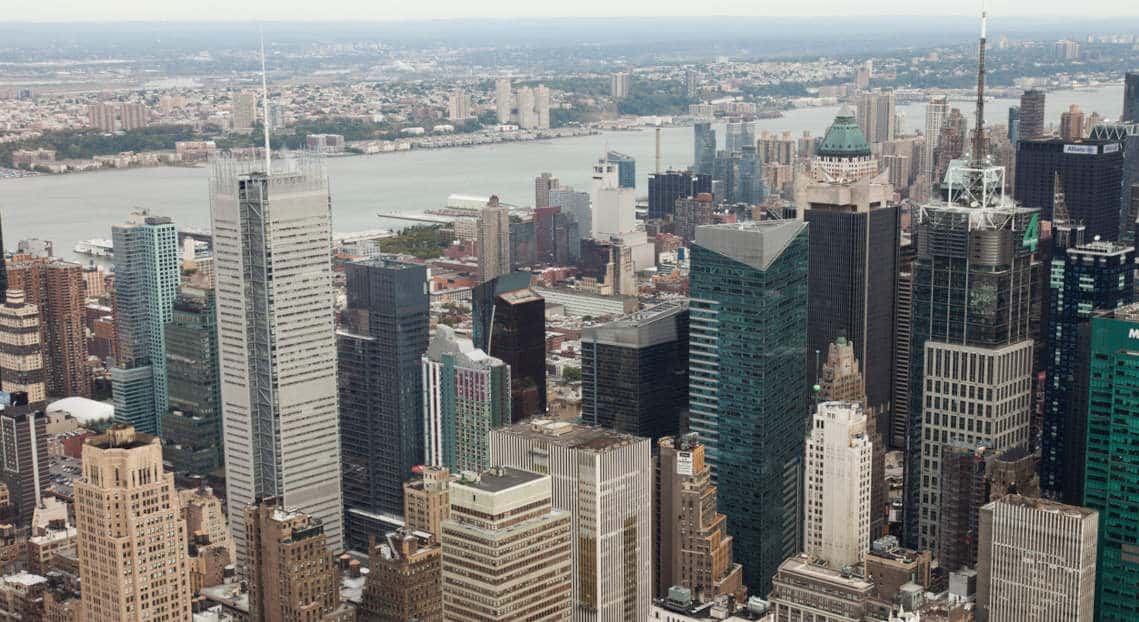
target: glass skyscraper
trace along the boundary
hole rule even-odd
[[[617,165],[618,169],[618,187],[623,188],[635,188],[636,180],[636,170],[635,159],[629,155],[615,151],[609,151],[606,155],[606,161]]]
[[[118,344],[117,361],[111,372],[116,421],[132,425],[137,431],[155,435],[161,435],[161,420],[168,407],[166,368],[165,324],[171,319],[172,307],[180,277],[180,260],[175,226],[169,217],[150,216],[146,211],[131,214],[128,222],[112,227],[115,273],[115,326]]]
[[[717,148],[716,133],[710,122],[696,122],[694,126],[694,150],[693,169],[696,174],[713,175]]]
[[[1028,445],[1032,410],[1033,333],[1039,265],[1035,258],[1038,242],[1039,210],[1017,207],[1003,195],[1003,169],[981,162],[955,163],[946,176],[950,179],[949,200],[922,205],[917,213],[916,254],[913,267],[912,328],[910,351],[910,413],[905,486],[905,535],[907,546],[937,551],[943,449],[953,443],[984,444],[995,452]]]
[[[685,301],[671,301],[651,307],[612,322],[584,329],[581,337],[582,385],[582,418],[584,422],[651,439],[656,440],[679,433],[688,404],[688,347],[689,313]]]
[[[800,469],[806,431],[807,393],[806,367],[808,239],[807,224],[799,221],[762,221],[743,224],[698,226],[692,250],[691,273],[689,380],[690,430],[699,434],[718,484],[720,510],[727,515],[729,531],[735,539],[736,560],[743,564],[749,592],[766,594],[780,562],[798,551],[801,525],[799,514]]]
[[[347,304],[337,336],[338,375],[345,529],[348,546],[367,551],[369,535],[381,536],[369,519],[371,514],[386,513],[400,515],[403,510],[403,482],[413,477],[411,469],[424,461],[422,357],[427,350],[429,337],[429,307],[426,266],[375,257],[347,264]]]
[[[1120,223],[1121,191],[1123,168],[1123,146],[1119,139],[1091,139],[1070,143],[1057,138],[1030,139],[1023,134],[1016,148],[1015,199],[1023,206],[1040,209],[1042,219],[1052,220],[1054,178],[1059,173],[1070,217],[1086,225],[1088,237],[1099,235],[1106,240],[1118,240]],[[1021,129],[1026,126],[1022,116]]]
[[[1139,619],[1139,532],[1136,528],[1136,518],[1139,514],[1139,453],[1134,450],[1139,444],[1139,430],[1136,426],[1136,414],[1139,410],[1139,303],[1098,313],[1091,319],[1090,376],[1088,397],[1085,488],[1082,505],[1100,511],[1100,519],[1095,612],[1097,621],[1108,622]]]
[[[166,367],[170,412],[165,413],[162,420],[164,459],[170,462],[175,472],[205,474],[222,464],[222,445],[221,412],[214,292],[209,283],[181,286],[173,304],[172,319],[166,326]]]
[[[1067,474],[1081,466],[1072,463],[1067,449],[1075,439],[1068,438],[1068,430],[1084,430],[1084,425],[1071,426],[1076,418],[1084,418],[1085,414],[1074,410],[1073,405],[1084,403],[1074,395],[1078,366],[1082,363],[1079,356],[1079,327],[1096,311],[1113,309],[1133,301],[1134,249],[1114,242],[1094,241],[1087,244],[1056,250],[1051,267],[1048,320],[1045,332],[1046,355],[1044,359],[1046,376],[1044,395],[1044,416],[1041,437],[1041,489],[1046,496],[1072,504],[1081,504]]]

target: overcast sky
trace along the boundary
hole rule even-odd
[[[570,0],[561,2],[548,0],[129,0],[105,0],[98,2],[67,0],[7,0],[2,21],[173,20],[211,21],[252,20],[318,20],[341,21],[490,17],[623,16],[684,16],[692,14],[734,16],[915,15],[973,14],[979,12],[980,1],[886,0],[706,0],[698,2],[671,0]],[[990,14],[1001,16],[1023,15],[1042,16],[1139,16],[1139,3],[1134,0],[987,0]]]

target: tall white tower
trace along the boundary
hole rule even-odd
[[[827,561],[833,569],[859,563],[869,547],[870,536],[872,474],[872,444],[866,430],[867,418],[860,404],[855,402],[824,402],[818,405],[806,443],[805,458],[805,484],[804,549],[806,553]]]
[[[265,173],[266,161],[216,160],[211,177],[211,209],[214,246],[219,359],[230,527],[237,548],[239,565],[248,561],[243,511],[260,497],[283,497],[282,504],[322,519],[329,549],[342,548],[342,511],[333,280],[331,261],[331,213],[327,181],[322,160],[309,157],[272,163],[272,174]]]

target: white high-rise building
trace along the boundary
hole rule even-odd
[[[886,92],[861,93],[856,100],[856,106],[858,123],[869,143],[880,143],[894,140],[896,133],[896,96],[891,90]]]
[[[534,91],[534,104],[537,127],[540,129],[550,129],[550,92],[548,88],[543,85],[539,84]]]
[[[263,497],[283,497],[282,504],[321,519],[330,550],[342,549],[342,504],[333,279],[331,260],[331,212],[328,186],[323,161],[315,156],[273,163],[271,176],[265,173],[265,161],[215,161],[210,183],[226,477],[230,526],[241,566],[248,562],[244,509]]]
[[[823,402],[818,405],[806,442],[804,477],[805,482],[804,549],[807,554],[827,561],[832,569],[860,563],[870,544],[872,476],[872,443],[867,433],[867,418],[860,403],[854,402]]]
[[[511,81],[506,78],[501,78],[496,80],[495,91],[495,95],[497,119],[500,124],[506,124],[511,121],[512,103],[512,92]]]
[[[977,622],[1091,622],[1095,617],[1095,600],[1099,515],[1095,510],[1017,495],[1008,495],[980,508],[977,589]]]
[[[518,124],[521,129],[534,129],[538,127],[538,116],[535,109],[535,104],[536,100],[535,91],[529,87],[521,87],[516,92]]]
[[[610,90],[612,98],[619,99],[628,97],[630,89],[630,74],[626,72],[618,72],[610,75]]]
[[[932,96],[926,106],[924,135],[925,139],[923,153],[922,170],[928,181],[932,175],[934,154],[938,144],[941,129],[949,112],[949,105],[946,96]]]
[[[234,96],[231,114],[232,126],[233,130],[240,132],[247,132],[251,131],[257,118],[257,110],[258,96],[255,92],[247,91],[243,91]]]
[[[634,188],[619,187],[619,164],[602,158],[594,165],[591,186],[591,200],[593,208],[591,237],[601,240],[614,236],[619,237],[634,230],[636,226],[635,199]]]
[[[653,535],[652,496],[654,476],[649,439],[636,437],[604,429],[545,419],[535,419],[491,432],[491,463],[550,475],[553,481],[553,508],[570,512],[573,555],[573,621],[578,622],[618,622],[647,620],[652,600],[652,543]]]
[[[449,95],[448,118],[453,121],[462,121],[471,117],[471,96],[462,89],[457,89]]]
[[[477,227],[478,262],[480,274],[480,281],[485,282],[511,271],[510,246],[509,209],[501,205],[497,196],[491,196],[489,201],[479,212]]]

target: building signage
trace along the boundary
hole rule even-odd
[[[1063,148],[1063,152],[1067,154],[1076,154],[1095,155],[1097,152],[1097,146],[1066,144]]]
[[[1120,146],[1117,142],[1112,144],[1107,144],[1103,146],[1103,154],[1119,152]]]
[[[677,473],[681,475],[687,475],[689,476],[693,474],[693,454],[689,451],[681,451],[677,453]]]

